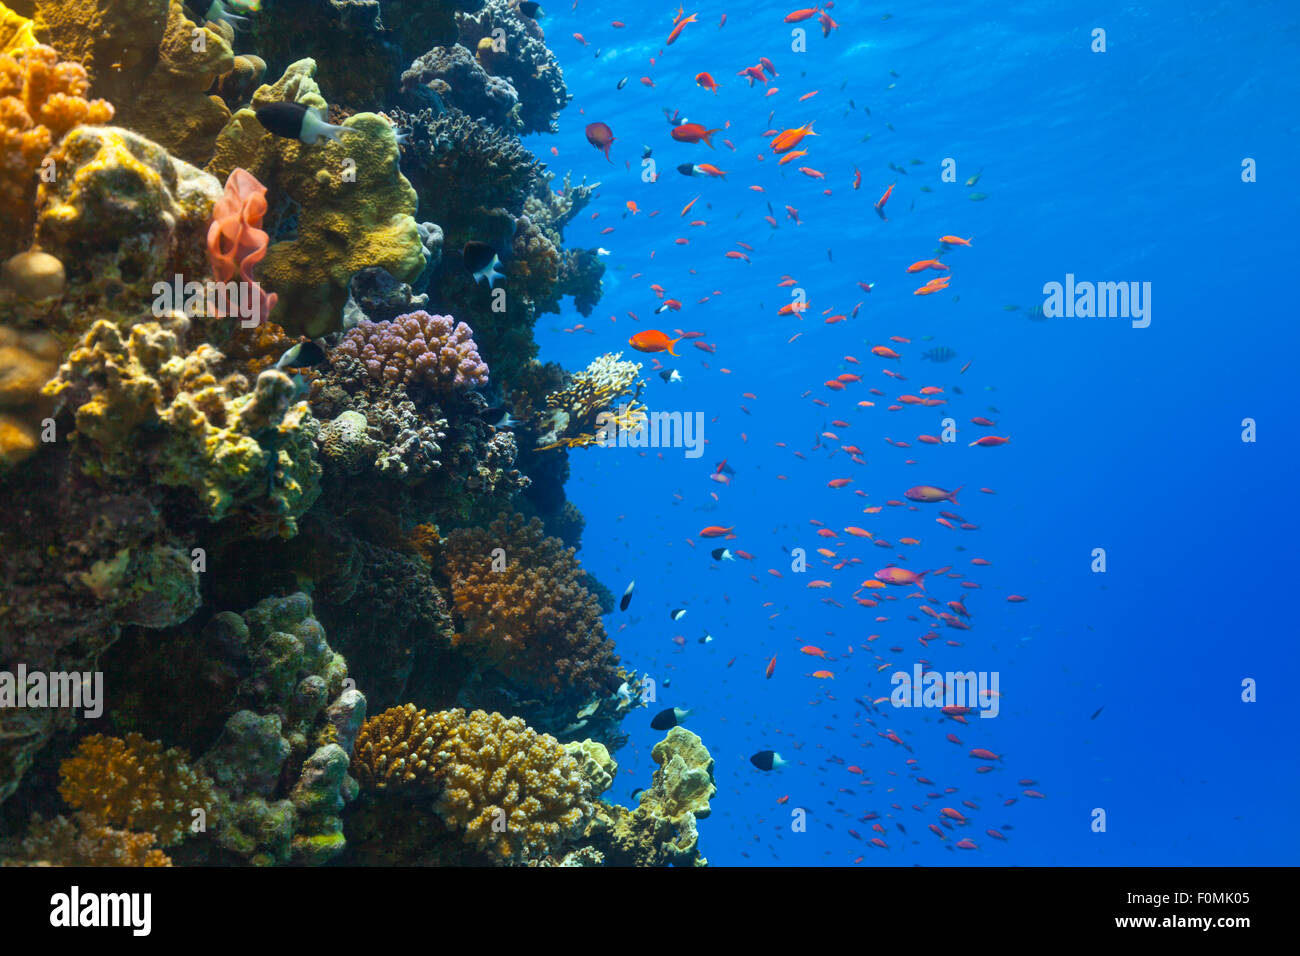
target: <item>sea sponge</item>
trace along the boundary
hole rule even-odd
[[[654,746],[651,753],[652,758],[660,767],[654,772],[652,787],[642,793],[641,809],[659,816],[675,818],[691,812],[698,820],[707,817],[711,811],[709,801],[716,792],[713,776],[714,760],[699,736],[679,725],[670,729],[666,737]]]
[[[440,392],[487,384],[488,368],[481,360],[469,326],[448,316],[431,315],[421,310],[379,323],[364,320],[344,336],[335,350],[362,362],[375,379],[408,385],[425,384]]]
[[[353,761],[362,788],[383,789],[391,786],[437,792],[436,811],[446,823],[463,834],[463,840],[500,862],[518,862],[545,856],[579,831],[591,810],[589,787],[578,763],[555,738],[531,730],[522,719],[459,708],[430,714],[409,705],[388,710],[367,721],[358,737]]]
[[[44,392],[75,408],[76,436],[83,468],[101,480],[133,480],[192,489],[201,513],[214,522],[236,511],[250,517],[255,535],[291,537],[297,531],[297,519],[317,498],[320,469],[312,457],[316,424],[304,402],[294,402],[295,385],[277,370],[263,371],[252,388],[241,375],[218,379],[223,354],[206,344],[187,354],[180,345],[188,320],[171,312],[167,326],[153,320],[133,326],[128,335],[104,319],[94,323]]]
[[[86,100],[89,83],[85,69],[75,62],[60,61],[58,53],[49,46],[28,46],[0,54],[0,218],[6,225],[0,236],[0,257],[23,247],[31,225],[37,185],[36,174],[46,154],[71,128],[83,124],[104,124],[114,117],[114,108],[107,100]],[[0,33],[5,23],[0,18]],[[0,5],[0,12],[10,12]]]
[[[207,249],[213,276],[219,281],[226,282],[239,275],[244,283],[250,283],[258,289],[259,317],[269,317],[277,296],[263,292],[253,276],[253,268],[264,258],[270,239],[261,226],[267,209],[266,188],[250,172],[236,167],[227,178],[224,192],[213,206],[211,223],[207,235]]]
[[[106,822],[128,829],[153,833],[164,847],[178,844],[188,834],[194,809],[200,809],[210,818],[217,809],[211,779],[190,767],[188,754],[177,748],[163,750],[162,744],[133,733],[123,739],[96,734],[82,739],[75,755],[61,763],[59,793],[72,808],[88,811]]]
[[[274,102],[294,102],[322,110],[327,107],[313,78],[316,63],[309,59],[292,64],[277,83],[257,89],[251,108],[240,109],[221,132],[209,170],[224,177],[241,166],[267,185],[276,220],[269,228],[273,241],[262,264],[262,280],[280,297],[270,318],[293,335],[317,336],[340,330],[351,278],[365,267],[380,266],[401,282],[413,282],[425,268],[425,252],[414,216],[418,202],[415,191],[399,171],[399,151],[393,126],[375,113],[356,113],[341,123],[349,131],[339,140],[311,146],[271,134],[257,121],[255,109]]]
[[[211,156],[214,140],[231,115],[222,100],[206,93],[218,77],[232,71],[235,64],[230,42],[233,33],[227,24],[197,24],[186,17],[181,0],[37,0],[35,20],[36,37],[57,49],[63,55],[84,65],[90,76],[92,91],[119,105],[118,122],[157,143],[179,158],[201,166]]]
[[[52,403],[43,395],[42,388],[56,373],[60,349],[56,339],[44,332],[21,332],[0,324],[0,471],[23,460],[32,454],[38,446],[41,423],[49,412]]]
[[[535,415],[533,426],[539,436],[538,449],[585,446],[597,441],[602,427],[601,414],[607,412],[612,416],[604,424],[615,423],[620,430],[636,430],[645,423],[644,406],[638,406],[637,401],[646,382],[636,379],[641,367],[640,363],[623,362],[621,352],[602,355],[591,362],[585,370],[571,375],[565,385],[546,397],[546,407]]]
[[[592,739],[586,739],[565,744],[565,750],[578,761],[581,772],[588,783],[593,797],[598,796],[611,786],[618,771],[618,766],[611,756],[605,745]]]
[[[512,680],[566,701],[585,700],[597,692],[607,693],[619,684],[618,660],[604,630],[598,601],[585,586],[585,573],[573,554],[559,539],[544,536],[540,520],[501,515],[487,528],[461,528],[449,534],[442,560],[451,585],[454,605],[464,624],[452,643]],[[504,550],[504,569],[500,570],[492,554],[499,548]]]

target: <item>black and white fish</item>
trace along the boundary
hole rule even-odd
[[[735,554],[729,549],[725,548],[714,549],[711,554],[715,561],[735,561]]]
[[[683,608],[679,608],[671,611],[670,616],[673,621],[678,621],[687,614],[687,610]]]
[[[783,767],[788,763],[777,752],[770,750],[764,750],[758,752],[751,756],[750,761],[756,768],[765,771],[769,771]]]
[[[621,611],[626,611],[630,603],[635,586],[635,579],[633,579],[626,589],[620,601],[619,607]]]
[[[260,124],[272,134],[290,139],[296,139],[307,145],[313,145],[323,138],[339,141],[348,128],[326,122],[318,109],[294,102],[278,102],[265,105],[257,109],[255,114]]]
[[[462,253],[467,270],[473,275],[476,283],[486,280],[491,288],[497,279],[505,279],[505,274],[499,271],[500,261],[494,249],[486,243],[472,240],[465,244]]]
[[[691,710],[675,707],[666,709],[655,715],[650,724],[651,728],[657,730],[667,730],[680,725],[691,715]]]
[[[683,378],[676,369],[662,369],[659,374],[662,380],[666,383],[682,382]]]
[[[286,351],[275,364],[276,369],[312,367],[326,362],[326,354],[324,348],[315,341],[308,341],[296,344]]]

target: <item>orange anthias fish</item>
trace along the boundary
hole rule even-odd
[[[763,70],[761,62],[760,64],[742,69],[735,75],[748,77],[750,87],[752,87],[756,79],[762,81],[766,86],[768,79]]]
[[[810,19],[815,16],[820,12],[820,8],[816,7],[796,10],[788,14],[784,18],[784,22],[789,23],[803,22]]]
[[[717,167],[710,164],[696,164],[695,169],[710,177],[717,178],[726,178],[727,172],[722,170]]]
[[[705,72],[701,72],[696,75],[695,80],[698,85],[706,89],[711,90],[716,96],[719,85],[709,73]]]
[[[818,679],[834,679],[834,673],[828,670],[819,670],[812,673],[811,676]]]
[[[711,137],[714,133],[719,132],[722,128],[707,129],[699,123],[683,123],[671,129],[671,137],[679,142],[696,143],[702,141],[712,149]]]
[[[796,159],[808,154],[808,150],[797,150],[795,151],[789,152],[782,156],[778,162],[778,165],[784,165]]]
[[[940,261],[935,259],[916,261],[907,267],[907,272],[912,273],[916,273],[928,268],[938,271],[949,271],[949,268]]]
[[[918,573],[896,567],[889,567],[875,571],[874,576],[877,580],[893,585],[902,586],[909,586],[914,585],[924,590],[923,578],[930,572],[926,571]]]
[[[609,156],[609,150],[615,138],[610,127],[602,122],[594,122],[587,125],[585,132],[588,142],[595,147],[603,152],[608,162],[612,162]]]
[[[965,246],[969,247],[973,238],[969,239],[963,239],[956,236],[946,235],[941,237],[939,241],[944,244]]]
[[[722,537],[733,531],[734,526],[725,527],[719,526],[708,526],[700,531],[699,537],[710,538]]]
[[[667,351],[669,355],[678,356],[672,348],[681,338],[669,338],[663,331],[651,329],[639,332],[629,339],[629,345],[638,351],[650,353]]]
[[[879,217],[883,220],[888,221],[884,211],[884,207],[891,195],[895,184],[891,184],[879,200],[873,205]]]
[[[814,120],[798,128],[787,129],[778,134],[772,141],[770,145],[774,153],[782,153],[794,148],[808,135],[818,135],[813,130]]]
[[[688,23],[697,22],[697,15],[694,13],[686,17],[677,21],[666,41],[666,45],[672,45],[681,33],[684,28]]]
[[[775,661],[777,656],[775,653],[768,662],[764,671],[766,679],[771,679],[774,673]]]

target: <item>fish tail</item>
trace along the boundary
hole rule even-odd
[[[717,132],[721,131],[722,128],[716,128],[711,130],[707,130],[702,134],[701,139],[708,145],[710,149],[714,149],[711,139],[712,135]]]
[[[959,505],[956,495],[961,491],[964,486],[960,486],[951,492],[945,497],[955,505]]]
[[[667,349],[667,353],[675,357],[678,357],[676,352],[673,349],[675,345],[681,339],[679,338],[675,339],[670,339]]]
[[[923,591],[925,591],[924,580],[923,580],[926,575],[930,573],[930,570],[926,570],[916,575],[916,581],[918,586]]]

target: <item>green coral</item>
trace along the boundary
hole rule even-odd
[[[261,535],[291,537],[297,531],[297,520],[317,498],[320,469],[313,458],[315,424],[305,403],[293,403],[295,387],[289,378],[276,370],[264,370],[251,390],[243,376],[216,377],[225,356],[207,344],[185,354],[180,337],[188,322],[181,315],[171,314],[169,327],[152,321],[135,325],[126,334],[106,319],[95,322],[46,389],[49,395],[75,407],[76,438],[85,472],[103,480],[145,478],[148,482],[192,489],[206,518],[214,522],[236,512],[248,515]]]
[[[292,334],[320,335],[339,330],[352,276],[368,266],[380,266],[401,282],[413,282],[425,268],[425,256],[415,218],[417,194],[399,170],[399,151],[393,126],[375,113],[358,113],[345,120],[342,139],[308,146],[296,140],[273,136],[258,121],[254,110],[270,103],[289,101],[322,110],[327,107],[313,78],[317,64],[306,58],[290,66],[278,83],[258,88],[251,107],[237,111],[221,134],[209,170],[224,178],[237,166],[246,169],[266,185],[276,222],[267,222],[272,235],[284,234],[290,205],[296,212],[296,235],[271,243],[258,275],[265,286],[280,297],[270,317]]]

